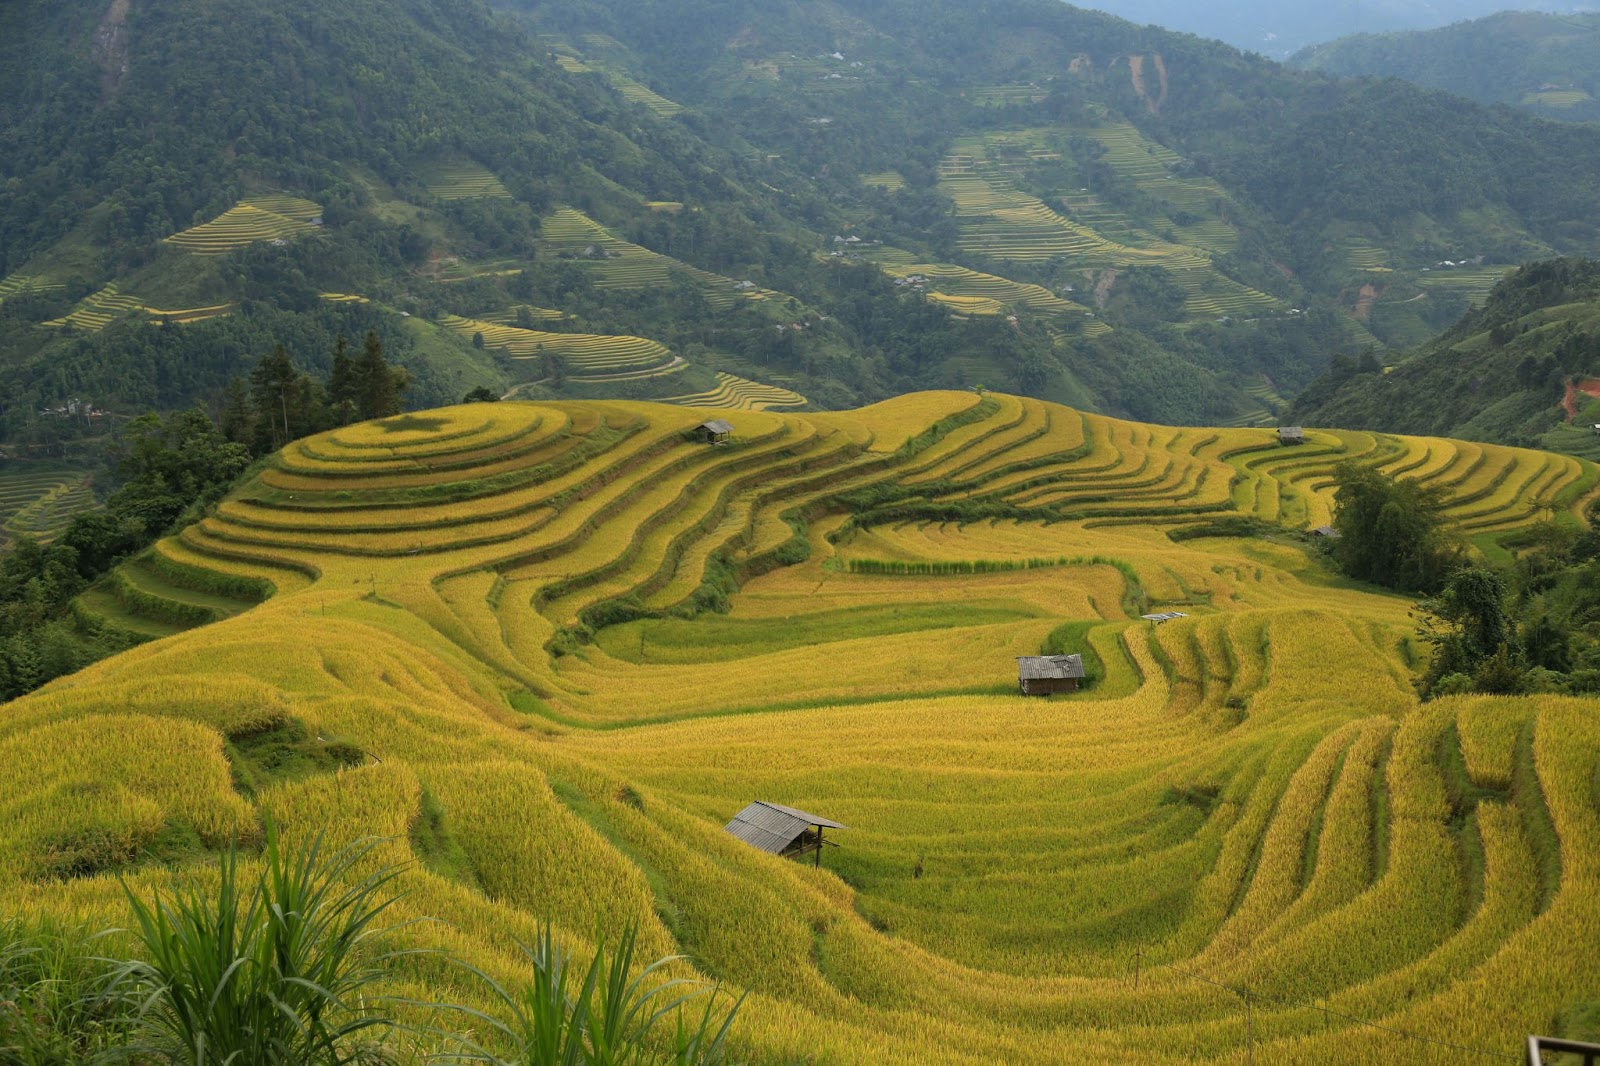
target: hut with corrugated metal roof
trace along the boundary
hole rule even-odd
[[[1023,695],[1049,695],[1055,693],[1077,691],[1087,674],[1080,654],[1028,657],[1018,657],[1019,687]]]
[[[1278,429],[1278,439],[1280,444],[1287,445],[1296,445],[1304,443],[1305,439],[1303,428],[1298,426],[1285,426]]]
[[[726,443],[729,439],[733,430],[731,423],[722,419],[714,419],[700,424],[694,431],[697,439],[707,443],[717,444]]]
[[[808,853],[815,853],[815,864],[820,866],[820,855],[824,845],[837,846],[833,841],[824,841],[824,828],[844,829],[849,828],[841,823],[794,808],[779,804],[755,801],[739,812],[725,827],[728,832],[754,847],[772,854],[793,858]]]

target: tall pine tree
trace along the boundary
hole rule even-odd
[[[400,412],[399,394],[410,384],[410,377],[404,369],[391,367],[385,361],[382,342],[374,330],[366,334],[363,354],[356,367],[362,392],[360,407],[361,417],[365,419],[385,418]]]
[[[336,422],[340,425],[348,425],[360,416],[364,391],[362,387],[360,369],[355,360],[350,357],[346,337],[341,333],[337,337],[328,384],[329,402]]]

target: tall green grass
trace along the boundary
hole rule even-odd
[[[144,957],[122,963],[114,980],[141,1000],[139,1037],[130,1049],[135,1059],[144,1056],[177,1066],[297,1066],[389,1062],[380,1039],[394,1024],[374,986],[385,976],[384,964],[405,953],[380,948],[384,930],[376,924],[394,901],[384,895],[400,871],[390,866],[361,877],[356,872],[377,845],[375,841],[358,843],[326,855],[319,839],[293,852],[285,850],[269,826],[263,872],[253,887],[241,880],[237,848],[222,857],[215,886],[192,885],[150,902],[128,895]]]
[[[477,1048],[460,1059],[502,1066],[720,1066],[728,1061],[725,1041],[744,998],[740,997],[719,1019],[717,989],[683,979],[661,980],[660,971],[681,957],[665,957],[635,972],[636,927],[625,927],[610,958],[602,941],[581,976],[571,956],[556,943],[549,927],[542,929],[534,946],[522,948],[532,969],[530,980],[509,988],[478,971],[496,1001],[497,1014],[473,1012],[512,1051],[508,1058]],[[703,1000],[697,1011],[688,1009],[695,1000]]]

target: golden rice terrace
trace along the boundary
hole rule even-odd
[[[0,722],[0,911],[124,923],[120,874],[145,890],[173,875],[141,854],[175,828],[217,847],[271,815],[291,832],[387,837],[386,858],[409,862],[400,913],[440,918],[405,935],[507,976],[543,917],[573,940],[636,918],[645,950],[676,954],[749,998],[735,1028],[739,1058],[757,1063],[1459,1063],[1488,1048],[1509,1062],[1528,1032],[1556,1030],[1600,1002],[1600,705],[1571,697],[1457,697],[1419,705],[1409,681],[1419,651],[1406,601],[1332,579],[1297,533],[1329,522],[1332,466],[1347,458],[1446,488],[1452,524],[1487,554],[1530,523],[1580,509],[1597,488],[1597,468],[1581,460],[1490,445],[1310,429],[1302,446],[1281,447],[1272,429],[1180,429],[1134,424],[1014,397],[929,392],[846,413],[733,412],[731,443],[696,443],[696,410],[629,402],[470,405],[358,425],[293,444],[209,516],[125,569],[79,609],[157,639],[9,705]],[[755,799],[837,819],[819,869],[753,849],[722,827]],[[346,768],[239,781],[250,738],[286,727],[360,755]],[[1093,684],[1047,701],[1016,694],[1016,657],[1035,656],[1054,633],[1084,655]],[[406,998],[459,998],[455,978],[424,957],[395,973]],[[1169,537],[1222,515],[1254,515],[1282,531],[1262,538]]]

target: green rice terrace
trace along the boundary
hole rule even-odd
[[[0,462],[0,539],[7,541],[19,536],[27,536],[44,541],[52,539],[63,530],[74,514],[94,506],[95,500],[88,476],[81,469],[41,460],[11,461]]]
[[[1072,131],[1072,135],[1092,139],[1103,148],[1102,161],[1162,207],[1162,218],[1134,218],[1118,211],[1088,188],[1054,190],[1062,209],[1057,210],[1028,189],[1043,173],[1061,165],[1063,133],[1055,130],[1027,130],[962,137],[940,165],[941,187],[955,202],[962,251],[982,261],[1040,266],[1050,264],[1083,271],[1086,275],[1140,265],[1166,268],[1186,293],[1185,313],[1192,318],[1251,315],[1283,309],[1282,302],[1219,273],[1212,264],[1212,255],[1232,249],[1238,237],[1215,211],[1227,195],[1211,180],[1177,175],[1181,158],[1123,123]]]
[[[493,173],[478,164],[462,161],[442,162],[420,169],[418,173],[431,194],[444,201],[482,198],[510,198],[510,193]]]

